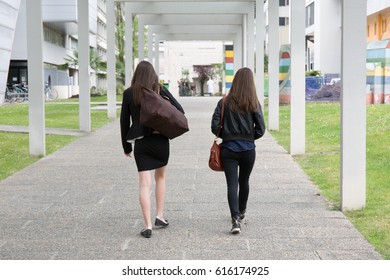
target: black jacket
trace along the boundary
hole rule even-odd
[[[153,133],[153,129],[147,127],[140,124],[140,106],[134,104],[132,90],[131,88],[127,88],[123,93],[123,97],[121,111],[120,119],[121,137],[123,149],[126,154],[132,152],[132,143],[137,139],[143,138],[145,136],[149,136]],[[160,95],[167,99],[179,110],[184,113],[184,111],[182,107],[172,95],[170,92],[163,87],[161,87],[160,91]]]
[[[253,141],[260,138],[264,135],[265,131],[265,125],[263,115],[261,108],[259,108],[256,112],[244,114],[231,111],[229,105],[229,101],[225,99],[224,110],[224,117],[221,135],[218,136],[224,140],[222,141],[237,140],[242,140]],[[214,135],[217,135],[219,129],[221,118],[222,102],[222,98],[218,103],[213,114],[211,124],[211,130]]]

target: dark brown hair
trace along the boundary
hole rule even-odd
[[[156,91],[158,87],[158,77],[151,63],[147,61],[141,61],[137,66],[131,81],[131,87],[133,96],[133,100],[135,105],[139,105],[140,103],[141,94],[143,94],[142,87],[145,87]]]
[[[244,67],[238,70],[234,77],[231,88],[227,97],[227,100],[229,103],[230,110],[234,112],[245,113],[251,113],[256,111],[260,106],[259,101],[257,97],[256,90],[253,73],[249,68]]]

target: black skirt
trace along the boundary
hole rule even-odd
[[[153,170],[167,165],[169,157],[169,139],[161,134],[151,134],[153,135],[143,137],[142,139],[138,139],[135,141],[134,154],[135,159],[138,171]]]

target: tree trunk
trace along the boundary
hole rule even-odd
[[[204,96],[204,81],[200,83],[201,85],[201,96]]]

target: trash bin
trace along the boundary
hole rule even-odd
[[[169,83],[163,83],[163,85],[168,91],[169,89]]]

